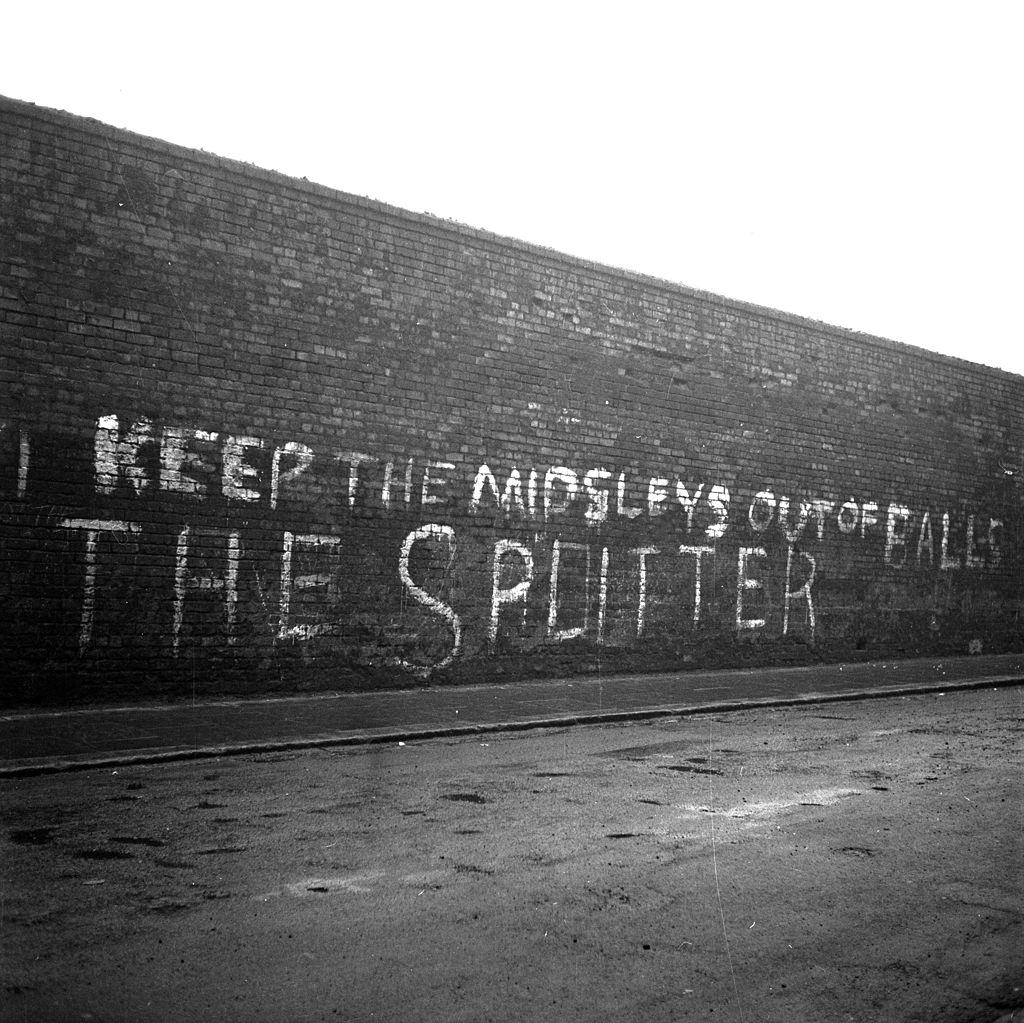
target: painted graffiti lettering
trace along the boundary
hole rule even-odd
[[[813,556],[805,551],[799,551],[800,556],[807,562],[809,568],[808,573],[800,586],[795,589],[790,588],[793,572],[793,558],[796,548],[791,544],[787,551],[786,577],[784,595],[783,626],[782,631],[783,635],[789,634],[790,606],[792,600],[802,598],[806,601],[806,611],[810,634],[812,642],[814,637],[816,620],[814,602],[811,588],[814,581],[816,570],[816,562]]]
[[[490,618],[489,637],[492,648],[497,641],[500,609],[505,605],[521,603],[523,619],[525,622],[526,608],[526,600],[533,577],[534,564],[532,551],[522,543],[509,539],[502,539],[495,542],[492,561],[491,614]],[[521,559],[520,578],[511,586],[502,585],[503,577],[507,577],[510,567],[506,560],[509,553]]]
[[[484,461],[365,451],[355,447],[318,453],[307,444],[110,414],[97,417],[91,449],[94,494],[112,509],[93,518],[82,506],[61,506],[35,522],[69,531],[68,548],[81,557],[81,608],[76,631],[81,652],[104,642],[96,634],[107,579],[129,586],[134,565],[168,564],[168,596],[150,607],[169,607],[167,629],[175,658],[190,644],[235,646],[244,630],[258,627],[276,643],[326,642],[345,633],[352,610],[342,559],[370,558],[387,600],[399,595],[393,633],[424,648],[419,656],[387,654],[384,660],[419,676],[446,668],[470,648],[527,649],[536,644],[578,640],[619,645],[706,628],[724,620],[739,636],[794,635],[813,643],[824,627],[821,580],[830,580],[830,555],[841,544],[851,555],[836,559],[844,575],[860,573],[876,558],[893,580],[916,573],[991,572],[1003,563],[1004,520],[965,506],[915,507],[910,500],[782,494],[778,484],[761,481],[742,489],[736,508],[728,487],[711,479],[611,465],[527,464],[490,456]],[[26,429],[2,422],[10,503],[27,504],[38,477],[28,469],[36,450]],[[188,503],[220,501],[215,515],[167,526],[165,517],[126,511],[169,494]],[[389,553],[367,544],[362,530],[383,512],[409,516],[421,511],[426,525],[403,522]],[[262,609],[256,625],[250,605],[256,587]],[[331,521],[340,534],[313,531]],[[348,528],[362,539],[350,547]],[[412,614],[415,628],[397,621]]]
[[[740,547],[738,555],[736,596],[736,630],[755,629],[763,628],[767,623],[765,618],[748,618],[744,616],[744,600],[746,592],[763,590],[763,581],[748,575],[748,561],[753,558],[767,558],[767,553],[763,547]]]
[[[575,471],[565,466],[553,466],[546,471],[544,482],[544,518],[549,521],[556,515],[564,514],[568,511],[578,492],[578,477]]]
[[[566,542],[556,538],[553,544],[551,559],[548,620],[547,625],[548,638],[557,641],[563,641],[583,636],[588,629],[589,617],[590,547],[586,544]],[[582,553],[585,559],[584,576],[585,583],[583,605],[583,619],[581,624],[571,627],[557,628],[559,613],[559,577],[563,551]]]
[[[224,441],[222,470],[223,476],[222,487],[225,497],[240,501],[257,502],[262,497],[258,488],[258,469],[246,460],[246,452],[250,449],[258,450],[264,447],[264,442],[259,438],[245,436],[241,437],[229,437]]]
[[[95,612],[98,545],[100,535],[106,533],[139,533],[140,526],[133,522],[71,518],[62,520],[59,524],[62,528],[84,532],[85,547],[84,560],[85,571],[79,639],[79,646],[82,651],[89,645],[91,639]]]
[[[902,567],[906,562],[906,553],[909,525],[912,515],[911,511],[907,506],[893,503],[889,505],[886,521],[886,537],[884,559],[886,564]],[[898,549],[900,553],[899,559],[895,556]]]
[[[141,494],[150,483],[138,458],[144,445],[152,443],[154,438],[153,423],[147,419],[140,419],[122,431],[117,415],[100,416],[97,425],[94,448],[96,488],[99,493],[110,494],[114,492],[122,476],[129,481],[137,494]]]
[[[712,487],[708,497],[708,504],[716,520],[705,529],[705,535],[710,539],[716,539],[724,536],[729,524],[728,519],[730,500],[730,493],[726,487],[717,484]]]
[[[161,432],[160,455],[160,489],[203,497],[208,493],[208,478],[215,474],[216,468],[211,459],[218,439],[218,433],[202,430],[190,430],[169,425]]]
[[[214,574],[207,566],[206,571],[193,571],[189,565],[196,560],[207,561],[206,549],[197,552],[194,540],[190,543],[193,534],[192,527],[185,525],[180,532],[177,540],[174,579],[174,601],[172,635],[173,655],[179,655],[186,597],[190,590],[209,593],[218,592],[223,593],[227,644],[232,645],[237,641],[234,629],[238,594],[237,580],[241,552],[240,535],[237,531],[229,531],[226,537],[226,567],[223,575]]]
[[[595,525],[607,521],[609,512],[610,493],[608,489],[599,485],[600,482],[610,480],[612,476],[611,472],[601,466],[589,469],[584,478],[584,487],[588,496],[588,504],[584,512],[587,523]]]
[[[390,510],[392,506],[392,490],[397,489],[402,490],[404,505],[409,506],[412,495],[412,482],[414,459],[407,460],[403,478],[397,482],[394,475],[396,463],[392,460],[386,462],[384,472],[382,487],[382,503],[385,508]]]
[[[275,447],[271,464],[271,474],[270,507],[276,509],[281,485],[294,480],[309,469],[313,461],[313,450],[306,445],[293,442],[288,442],[282,446]],[[293,463],[282,472],[280,467],[283,459]]]
[[[409,564],[412,548],[417,542],[438,541],[443,540],[448,545],[448,568],[446,574],[450,574],[456,553],[455,533],[451,526],[430,523],[418,528],[407,535],[403,543],[399,559],[399,575],[404,586],[413,599],[442,618],[452,630],[453,635],[451,651],[443,658],[431,666],[414,665],[401,659],[397,662],[403,667],[416,674],[423,674],[446,667],[459,655],[462,639],[462,623],[458,615],[449,604],[429,594],[412,580]]]
[[[338,537],[320,534],[296,534],[285,530],[283,537],[283,545],[281,563],[280,606],[278,639],[294,638],[309,639],[326,632],[328,627],[322,623],[289,625],[292,591],[307,591],[314,588],[329,589],[334,581],[333,573],[320,572],[299,574],[293,574],[293,555],[303,548],[326,549],[336,554],[342,543]]]
[[[694,564],[694,601],[693,624],[699,624],[701,612],[701,584],[702,562],[705,557],[714,555],[715,547],[703,546],[679,545],[679,553],[693,555],[695,559]]]

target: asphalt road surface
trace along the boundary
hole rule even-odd
[[[1024,688],[1011,688],[734,712],[677,719],[269,754],[3,779],[0,1020],[117,1020],[578,1021],[988,1021],[1024,1018]]]

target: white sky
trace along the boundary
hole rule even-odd
[[[1024,3],[877,2],[576,2],[362,3],[52,3],[39,0],[6,8],[0,93],[98,119],[125,128],[603,262],[1024,374],[1022,318]]]

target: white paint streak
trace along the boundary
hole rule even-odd
[[[280,610],[278,638],[283,640],[292,637],[306,640],[323,633],[329,627],[324,624],[301,624],[289,627],[291,595],[294,590],[305,590],[318,587],[329,588],[335,579],[333,573],[307,573],[293,576],[292,565],[293,553],[296,547],[325,548],[336,554],[342,544],[338,537],[322,534],[294,534],[286,530],[283,535],[281,577]]]
[[[579,487],[577,473],[569,467],[563,466],[553,466],[546,471],[544,482],[544,509],[545,521],[557,514],[562,514],[566,512],[577,495]],[[560,496],[555,484],[560,484],[562,492]]]
[[[834,502],[823,500],[825,499],[814,499],[812,503],[814,515],[817,521],[817,537],[819,541],[823,539],[827,517],[831,514],[835,507]]]
[[[423,507],[445,503],[445,499],[443,495],[432,493],[432,487],[441,486],[448,481],[442,476],[432,475],[437,471],[447,472],[454,471],[455,465],[451,462],[430,460],[424,470],[421,492],[421,503]]]
[[[798,553],[810,564],[810,572],[802,585],[796,590],[790,590],[794,549],[792,543],[788,549],[784,598],[783,635],[788,634],[790,604],[792,600],[802,597],[807,600],[807,611],[812,643],[813,643],[816,625],[816,618],[811,588],[816,574],[816,562],[812,555],[802,551]]]
[[[442,660],[431,666],[414,665],[399,659],[401,666],[414,673],[424,675],[447,667],[457,656],[461,648],[462,633],[461,620],[450,605],[429,594],[412,580],[409,569],[409,561],[413,545],[418,542],[433,540],[446,542],[449,549],[447,575],[451,572],[456,552],[455,530],[449,526],[430,523],[413,530],[404,540],[399,559],[399,575],[413,599],[436,613],[448,623],[453,633],[453,648]]]
[[[989,570],[994,569],[1000,564],[1001,558],[1001,545],[996,536],[996,531],[1003,531],[1003,522],[999,519],[991,518],[988,533],[989,557]]]
[[[227,628],[227,643],[232,646],[236,642],[235,627],[238,591],[237,593],[237,583],[240,555],[240,535],[237,531],[233,531],[228,534],[227,549],[227,569],[225,579],[225,601]]]
[[[812,508],[811,504],[806,501],[800,501],[798,518],[796,526],[791,528],[789,523],[790,497],[784,496],[779,499],[778,512],[778,520],[788,544],[796,543],[806,530]]]
[[[598,627],[597,642],[603,644],[605,637],[605,627],[607,600],[609,560],[609,550],[606,546],[602,548],[599,584]]]
[[[602,467],[593,467],[584,476],[583,485],[588,497],[588,502],[585,512],[585,519],[589,525],[597,525],[607,520],[609,511],[610,495],[606,488],[599,486],[599,482],[609,480],[613,477],[610,472]]]
[[[770,526],[774,518],[776,506],[776,497],[772,491],[761,491],[754,495],[748,510],[748,520],[752,530],[756,533],[764,533]]]
[[[927,552],[929,567],[933,566],[934,558],[934,539],[930,516],[930,512],[925,511],[922,520],[917,547],[917,561],[920,566],[922,559],[922,554]]]
[[[762,581],[746,576],[747,560],[752,557],[767,558],[766,550],[759,547],[740,547],[738,554],[737,581],[736,616],[736,625],[738,630],[763,628],[766,624],[766,620],[762,618],[756,619],[748,619],[743,617],[743,603],[745,591],[764,589]]]
[[[17,495],[19,499],[26,496],[30,456],[30,439],[28,434],[23,428],[19,434],[19,456],[17,486]]]
[[[624,471],[619,474],[617,486],[617,497],[616,508],[618,516],[629,519],[637,518],[642,512],[642,507],[634,507],[630,508],[625,506],[626,480],[626,473]]]
[[[94,460],[95,488],[98,493],[111,494],[117,489],[119,478],[123,475],[132,485],[137,496],[148,487],[150,482],[142,466],[138,464],[138,454],[142,444],[154,442],[153,425],[149,419],[141,418],[122,433],[117,415],[107,415],[98,417],[94,445]]]
[[[162,431],[160,447],[160,485],[162,489],[174,492],[190,494],[199,498],[205,497],[207,490],[206,482],[190,474],[190,470],[208,475],[213,472],[213,465],[203,457],[206,452],[189,447],[190,441],[208,445],[215,443],[218,437],[218,433],[167,425]]]
[[[662,514],[665,510],[663,506],[668,498],[668,479],[660,477],[652,477],[649,481],[647,496],[647,506],[648,516],[653,518]]]
[[[528,490],[527,494],[528,500],[528,512],[531,518],[536,516],[537,510],[538,482],[538,474],[535,469],[531,469],[528,484]]]
[[[188,589],[197,589],[203,591],[220,591],[224,594],[227,640],[228,645],[234,645],[236,638],[234,630],[237,604],[237,581],[241,550],[240,535],[236,530],[227,533],[226,542],[227,550],[225,575],[221,577],[209,575],[199,577],[191,574],[188,567],[190,526],[185,525],[179,534],[176,547],[175,582],[175,594],[172,633],[172,647],[175,658],[179,655],[185,601]]]
[[[886,539],[884,557],[885,564],[900,568],[907,563],[907,544],[912,514],[907,506],[899,504],[891,503],[888,508],[886,520]],[[902,556],[898,561],[895,556],[897,549],[901,551]]]
[[[517,467],[513,467],[506,482],[501,498],[501,506],[506,513],[510,513],[517,507],[521,515],[526,515],[526,503],[524,498],[521,474]]]
[[[702,561],[705,556],[714,555],[715,549],[710,546],[702,546],[680,545],[678,553],[691,555],[695,557],[694,609],[693,616],[693,624],[698,624],[700,620],[701,602]]]
[[[589,545],[565,542],[557,539],[553,542],[550,581],[547,639],[562,641],[582,636],[586,632],[589,622],[589,594],[590,554]],[[563,629],[557,629],[559,584],[559,571],[562,549],[584,552],[586,556],[584,607],[584,619],[582,625]]]
[[[385,466],[382,488],[382,502],[385,508],[390,510],[392,506],[392,490],[402,488],[404,504],[408,507],[411,503],[412,489],[412,477],[414,460],[411,458],[407,460],[403,480],[396,485],[394,475],[394,461],[388,461]]]
[[[976,569],[983,569],[985,565],[985,556],[978,551],[977,542],[977,538],[975,532],[975,524],[976,516],[972,514],[967,517],[966,534],[966,567]]]
[[[175,573],[174,580],[175,598],[172,628],[172,642],[174,657],[178,656],[183,615],[186,584],[188,575],[187,566],[188,542],[191,526],[185,525],[179,534],[176,549]]]
[[[851,499],[842,505],[837,515],[837,525],[841,532],[845,534],[849,534],[855,531],[860,517],[860,508],[855,500]]]
[[[686,515],[686,528],[688,533],[692,528],[696,506],[702,496],[705,484],[701,483],[694,490],[692,496],[681,480],[676,481],[676,498],[685,511]]]
[[[60,524],[62,528],[84,531],[85,535],[85,571],[81,620],[79,634],[79,652],[84,652],[91,639],[95,613],[96,592],[97,548],[100,533],[138,533],[141,527],[137,523],[117,520],[106,520],[72,518],[61,520]]]
[[[348,503],[350,508],[354,507],[359,483],[359,471],[362,464],[376,461],[374,456],[361,452],[353,451],[341,452],[336,457],[336,461],[347,463],[349,467],[348,482]]]
[[[949,570],[961,568],[962,564],[961,560],[957,558],[949,558],[948,552],[950,525],[950,514],[947,512],[943,514],[943,528],[941,542],[940,570]]]
[[[525,622],[527,596],[533,577],[534,565],[532,551],[520,542],[509,539],[502,539],[495,542],[492,565],[492,582],[491,615],[489,630],[489,639],[492,646],[496,643],[500,610],[502,606],[521,602],[523,606],[523,618]],[[522,559],[524,577],[512,587],[501,587],[501,574],[505,559],[508,554],[516,554]]]
[[[866,502],[862,505],[860,525],[862,538],[866,536],[867,529],[871,526],[878,524],[880,521],[876,514],[879,510],[879,506],[874,502]]]
[[[631,549],[630,553],[637,556],[639,573],[638,586],[637,637],[641,638],[645,630],[647,603],[647,556],[660,554],[660,548],[652,546]]]
[[[258,470],[245,459],[246,450],[258,450],[264,447],[262,439],[249,436],[227,436],[224,441],[222,463],[222,492],[227,499],[249,502],[259,501],[261,496],[258,486],[259,478]]]
[[[730,503],[730,492],[725,486],[716,484],[712,488],[708,496],[708,504],[716,520],[705,529],[705,536],[710,539],[723,537],[728,528],[728,511]]]
[[[314,457],[312,449],[306,445],[295,442],[288,442],[282,446],[276,447],[272,456],[271,469],[271,480],[270,503],[271,508],[276,508],[278,501],[281,484],[294,479],[310,468]],[[295,459],[295,464],[282,473],[279,468],[283,456]]]
[[[514,508],[518,508],[523,515],[527,514],[527,501],[524,497],[522,477],[518,467],[513,467],[500,495],[497,480],[487,464],[482,464],[475,475],[470,507],[471,512],[475,514],[479,512],[482,502],[484,490],[489,489],[496,503],[507,513],[511,513]],[[531,472],[531,482],[535,491],[530,499],[531,503],[535,501],[536,476]]]

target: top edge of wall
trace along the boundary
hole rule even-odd
[[[430,214],[411,211],[379,200],[357,195],[243,161],[180,145],[111,125],[98,119],[40,105],[0,94],[0,110],[69,127],[87,134],[111,137],[171,156],[186,157],[196,162],[304,193],[409,222],[423,224],[450,235],[511,248],[563,266],[577,268],[712,303],[738,311],[766,316],[798,326],[809,327],[836,338],[856,341],[898,353],[903,350],[915,358],[924,358],[946,367],[960,366],[997,375],[1018,383],[1024,381],[1024,375],[973,361],[932,351],[917,345],[859,331],[783,310],[714,293],[632,270],[579,257],[551,248]]]

